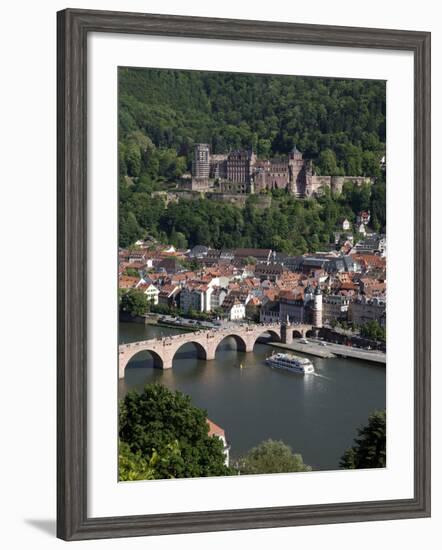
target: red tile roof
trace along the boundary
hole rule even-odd
[[[219,426],[209,419],[207,419],[207,423],[209,426],[209,433],[208,431],[209,436],[213,436],[216,435],[216,436],[225,438],[225,431]]]

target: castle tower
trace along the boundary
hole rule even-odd
[[[315,327],[322,328],[322,315],[323,311],[322,294],[320,289],[319,282],[314,292],[313,317],[312,323]]]
[[[198,143],[200,144],[195,144],[194,155],[192,166],[192,176],[196,178],[203,178],[208,179],[210,172],[210,148],[208,144]]]
[[[302,153],[297,149],[296,144],[292,150],[289,154],[288,160],[289,178],[288,185],[288,189],[291,194],[295,196],[303,196],[305,184],[304,179],[304,170],[305,164]]]

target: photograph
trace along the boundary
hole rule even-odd
[[[118,341],[115,345],[118,384],[118,482],[285,473],[384,468],[389,464],[386,443],[387,220],[386,215],[386,80],[118,66],[118,172]]]

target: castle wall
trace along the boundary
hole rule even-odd
[[[212,188],[215,179],[219,183],[217,190],[224,195],[258,193],[275,189],[287,189],[289,193],[299,198],[308,197],[318,194],[324,188],[329,188],[336,194],[341,193],[345,182],[351,182],[359,186],[373,183],[373,178],[357,176],[321,176],[313,174],[311,161],[303,158],[302,153],[295,148],[291,151],[286,159],[273,159],[257,160],[255,154],[251,151],[234,151],[226,155],[211,155],[208,144],[196,144],[192,169],[192,180],[181,182],[181,187],[192,191],[207,192]]]
[[[373,178],[360,176],[333,176],[331,179],[331,188],[334,193],[341,194],[343,186],[345,182],[351,182],[357,185],[357,186],[361,186],[365,184],[373,184]]]
[[[306,195],[309,196],[316,194],[320,192],[321,188],[331,187],[332,176],[322,176],[312,175],[310,181],[310,185],[306,191]]]
[[[285,162],[274,162],[264,161],[259,164],[254,174],[254,180],[255,192],[259,193],[259,191],[277,189],[286,189],[289,181],[289,173],[288,164]]]

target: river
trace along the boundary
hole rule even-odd
[[[336,358],[323,359],[311,357],[316,373],[304,376],[268,368],[263,359],[277,349],[262,343],[257,343],[252,353],[237,352],[234,338],[226,338],[218,348],[215,360],[206,362],[197,358],[195,349],[190,343],[183,346],[175,357],[172,370],[155,369],[148,353],[140,354],[128,364],[124,380],[119,380],[119,398],[123,397],[130,389],[140,391],[146,383],[158,382],[173,390],[178,390],[190,396],[194,405],[206,409],[210,419],[222,427],[231,446],[231,457],[237,457],[267,438],[285,441],[296,452],[302,454],[304,461],[315,469],[326,470],[337,469],[343,452],[353,443],[357,428],[366,423],[369,415],[374,409],[384,409],[386,402],[386,367],[359,360]],[[119,323],[120,344],[180,332],[178,329],[129,323]]]

